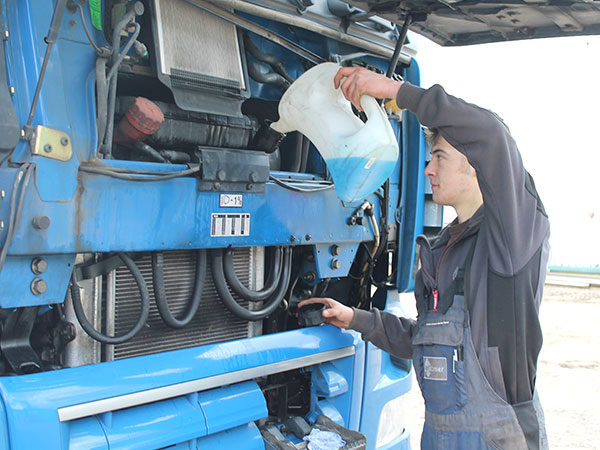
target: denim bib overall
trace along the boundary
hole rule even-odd
[[[432,306],[429,298],[420,299],[429,306],[420,310],[416,331],[413,337],[413,360],[415,371],[426,405],[425,423],[421,441],[421,449],[458,449],[462,450],[483,449],[528,449],[526,439],[513,408],[493,390],[484,374],[474,349],[468,312],[463,291],[464,282],[462,269],[455,284],[456,288],[451,306],[444,312]],[[541,429],[544,434],[542,410],[535,394],[534,403]],[[467,267],[471,264],[472,250],[467,260]]]

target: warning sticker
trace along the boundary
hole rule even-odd
[[[211,237],[247,236],[249,236],[250,224],[250,213],[231,214],[213,213],[211,215]]]

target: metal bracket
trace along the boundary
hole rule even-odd
[[[33,154],[61,161],[67,161],[71,159],[73,153],[71,141],[69,135],[61,131],[39,125],[36,126],[34,139],[32,145],[32,152]]]
[[[30,339],[31,332],[37,315],[38,307],[30,307],[20,308],[12,312],[10,316],[7,318],[0,343],[0,348],[6,359],[16,374],[25,374],[39,372],[43,366],[37,354],[31,346]]]

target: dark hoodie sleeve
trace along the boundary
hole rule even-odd
[[[405,82],[398,91],[397,104],[415,113],[420,123],[425,126],[437,128],[448,142],[466,156],[470,163],[476,170],[484,201],[486,220],[490,236],[489,247],[490,267],[499,274],[511,276],[523,268],[539,248],[549,232],[547,217],[530,175],[525,171],[518,149],[507,127],[494,113],[447,94],[441,86],[436,85],[428,89],[423,89]]]
[[[376,309],[369,311],[365,311],[354,308],[354,315],[353,319],[349,325],[349,328],[362,333],[363,340],[370,342],[385,351],[393,355],[407,359],[412,359],[412,344],[411,342],[414,328],[416,324],[415,320],[396,316],[390,313]]]

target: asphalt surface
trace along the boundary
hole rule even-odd
[[[539,359],[538,366],[537,387],[545,414],[550,449],[600,449],[600,287],[593,286],[586,288],[563,286],[546,285],[540,315],[540,319],[544,335],[544,343]],[[413,449],[418,449],[423,421],[423,401],[415,379],[413,381],[413,389],[408,395],[406,407],[407,427],[412,431],[411,444]],[[410,294],[403,294],[402,302],[409,316],[414,314],[414,301]]]

